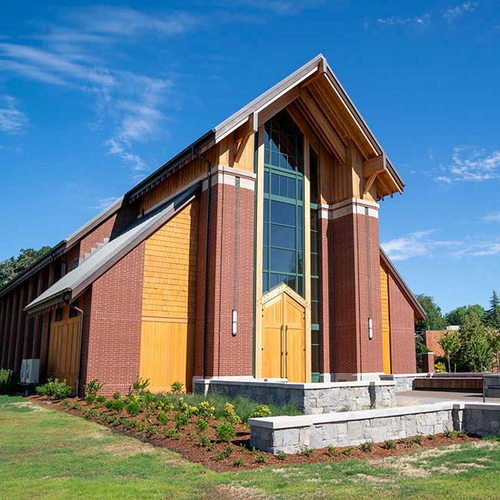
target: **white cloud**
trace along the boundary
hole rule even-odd
[[[444,11],[443,16],[446,19],[451,21],[461,16],[466,13],[470,13],[475,11],[479,5],[479,2],[471,1],[467,1],[454,7],[448,9]]]
[[[103,210],[111,205],[116,202],[119,198],[120,197],[98,197],[95,202],[95,205],[88,207],[88,208],[102,211]]]
[[[219,5],[226,7],[248,7],[252,9],[271,11],[275,14],[280,15],[295,15],[299,14],[305,10],[316,7],[324,3],[324,0],[219,0]]]
[[[431,20],[431,16],[429,12],[419,16],[408,17],[392,16],[385,18],[378,18],[377,23],[382,26],[393,27],[409,25],[417,27],[423,27],[429,25]]]
[[[495,212],[497,213],[492,213],[487,215],[483,217],[483,220],[489,222],[500,222],[500,212]]]
[[[17,103],[15,98],[11,96],[4,96],[0,98],[0,131],[8,134],[15,135],[23,132],[28,122],[28,120],[24,114],[17,107]]]
[[[445,182],[450,184],[454,182],[465,181],[481,182],[500,178],[500,150],[496,150],[489,152],[483,149],[480,149],[464,146],[454,148],[451,165],[447,168],[446,175],[436,177],[437,181]]]
[[[397,261],[405,260],[413,257],[422,256],[427,256],[431,255],[432,242],[430,239],[430,235],[434,233],[434,230],[427,230],[425,231],[418,231],[410,233],[402,237],[398,238],[382,243],[383,248],[392,260]]]

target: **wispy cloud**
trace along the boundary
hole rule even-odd
[[[108,207],[114,203],[120,198],[118,197],[99,197],[95,200],[95,204],[93,206],[89,206],[88,208],[94,210],[99,210],[101,211]]]
[[[452,162],[446,170],[446,174],[438,176],[435,180],[446,183],[451,184],[455,182],[466,181],[480,182],[500,178],[500,150],[489,152],[483,149],[474,148],[466,146],[460,146],[454,148],[452,156]]]
[[[305,10],[316,7],[324,3],[324,0],[230,0],[219,0],[219,5],[232,8],[237,7],[247,7],[253,9],[270,11],[278,15],[285,15],[287,16],[299,14]]]
[[[500,212],[495,212],[497,213],[492,213],[487,215],[483,217],[483,220],[489,222],[500,222]]]
[[[392,16],[385,18],[378,18],[376,22],[380,25],[389,27],[406,26],[424,27],[430,25],[431,17],[430,13],[424,13],[423,15],[410,17]]]
[[[442,240],[434,238],[436,230],[425,230],[412,232],[398,238],[382,243],[382,246],[391,259],[395,261],[402,261],[417,257],[424,257],[431,258],[437,256],[443,256],[451,258],[476,257],[496,255],[500,253],[500,238],[496,236],[486,239],[474,237],[469,237],[462,240]]]
[[[17,103],[15,98],[11,96],[6,95],[0,98],[0,131],[8,134],[15,135],[23,132],[28,122],[28,120],[25,115],[17,107]]]
[[[475,11],[479,5],[479,2],[471,1],[467,1],[463,3],[451,8],[447,9],[443,12],[443,17],[448,20],[451,21],[465,14],[466,13],[470,13]]]

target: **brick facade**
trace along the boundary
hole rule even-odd
[[[439,342],[443,335],[450,332],[446,330],[439,330],[429,331],[429,330],[425,332],[425,343],[427,348],[434,353],[436,357],[444,357],[445,353],[439,344]]]

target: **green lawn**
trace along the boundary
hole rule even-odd
[[[487,499],[500,498],[500,442],[486,441],[420,452],[379,461],[350,461],[302,466],[269,467],[253,471],[237,471],[220,474],[188,462],[175,453],[149,446],[134,439],[113,434],[110,430],[88,421],[29,403],[18,397],[0,396],[0,499],[37,498],[100,498],[141,498],[209,498],[213,500],[221,498],[335,498],[419,498]]]

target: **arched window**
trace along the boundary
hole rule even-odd
[[[264,293],[283,283],[287,284],[299,294],[304,296],[304,223],[303,189],[304,155],[304,139],[302,133],[288,113],[284,109],[265,124],[264,180],[264,206],[263,289]]]

